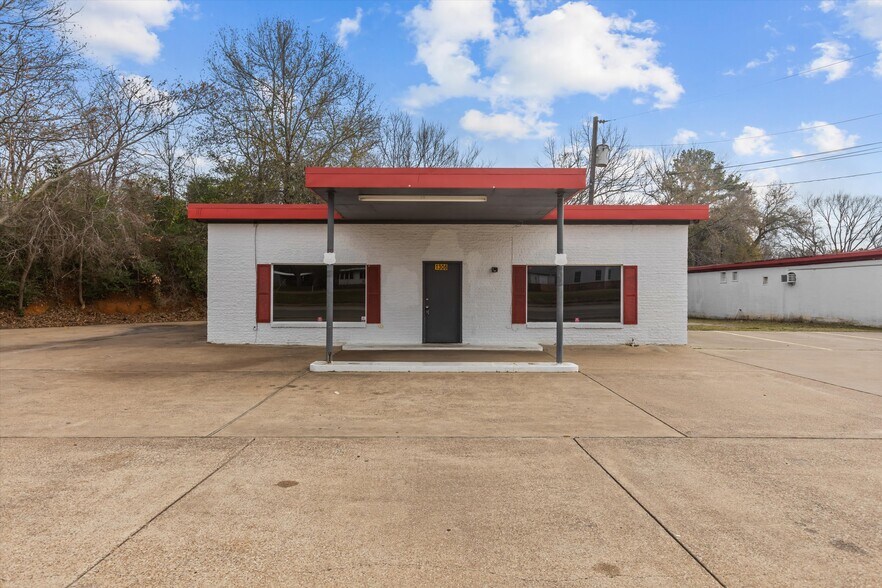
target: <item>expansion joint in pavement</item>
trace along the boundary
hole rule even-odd
[[[876,397],[880,397],[880,395],[875,393],[825,381],[798,374],[759,365],[735,359],[706,352],[698,348],[693,348],[698,352],[708,356],[733,362],[738,364],[756,368],[807,380],[840,388]]]
[[[687,437],[689,436],[650,412],[615,391],[611,388],[587,373],[580,371],[579,373],[602,387],[608,391],[636,408],[644,413],[677,433],[683,437]]]
[[[83,577],[98,566],[121,547],[147,527],[154,521],[187,496],[204,482],[210,478],[251,445],[256,439],[251,437],[247,442],[233,452],[208,474],[199,480],[192,486],[150,518],[146,522],[111,549],[69,583],[65,588],[70,588],[77,584]]]
[[[273,390],[272,392],[255,404],[220,427],[210,433],[205,437],[212,437],[238,420],[260,406],[297,380],[310,372],[304,370],[293,377],[282,385]]]
[[[690,548],[686,545],[653,513],[630,491],[608,470],[576,439],[574,439],[577,446],[618,486],[651,518],[709,575],[722,587],[726,586],[719,577],[706,566],[693,552]]]

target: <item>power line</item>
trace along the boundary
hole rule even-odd
[[[809,126],[791,130],[737,137],[733,139],[727,139],[699,142],[692,142],[687,145],[675,143],[663,144],[655,144],[635,145],[631,148],[672,147],[679,147],[697,145],[704,145],[726,143],[730,143],[736,140],[745,140],[761,138],[807,131],[819,128],[837,125],[875,117],[882,116],[882,112],[878,112],[862,116],[851,118],[833,122]]]
[[[871,55],[875,55],[877,51],[873,50],[859,55],[795,73],[750,85],[687,102],[681,103],[677,106],[686,106],[706,101],[752,89],[785,80],[790,79],[848,62],[856,60]],[[656,108],[635,113],[612,118],[608,120],[609,122],[631,118],[659,112],[665,109]]]
[[[823,155],[866,148],[878,145],[882,145],[882,141],[878,141],[869,143],[836,149],[816,152],[814,153],[803,154],[787,157],[765,160],[747,163],[727,165],[723,166],[725,168],[743,167],[783,161]]]
[[[882,149],[871,149],[863,152],[844,154],[801,161],[780,164],[750,169],[740,170],[741,173],[747,173],[769,169],[773,169],[798,165],[821,162],[835,161],[880,153],[882,153]]]
[[[882,174],[882,170],[858,174],[853,174],[841,176],[815,179],[791,182],[779,182],[763,185],[754,186],[754,188],[762,188],[769,187],[781,184],[786,185],[793,185],[818,182],[851,178]]]

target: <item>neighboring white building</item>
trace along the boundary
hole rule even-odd
[[[689,316],[699,318],[729,318],[842,322],[873,326],[882,326],[882,248],[874,250],[796,258],[695,267],[689,268],[688,289]]]
[[[556,263],[564,263],[564,343],[569,344],[618,344],[622,343],[685,344],[687,339],[686,271],[688,223],[707,218],[706,206],[565,206],[564,257],[557,254],[556,202],[584,187],[585,170],[466,170],[312,169],[307,170],[307,186],[334,205],[336,216],[330,236],[326,205],[252,205],[190,204],[189,217],[208,224],[208,341],[218,343],[323,345],[332,336],[334,344],[417,345],[427,343],[521,346],[556,343]],[[326,320],[327,263],[333,264],[334,327],[329,336]]]

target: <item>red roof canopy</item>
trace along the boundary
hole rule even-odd
[[[328,189],[340,190],[349,188],[362,189],[429,190],[461,190],[466,189],[489,190],[563,190],[570,193],[586,189],[586,168],[340,168],[306,167],[306,186],[323,197]]]
[[[350,221],[393,222],[529,222],[541,220],[557,203],[560,194],[566,199],[586,188],[586,169],[580,168],[306,168],[306,186],[326,201],[333,190],[335,209]]]

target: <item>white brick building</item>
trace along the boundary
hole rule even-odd
[[[522,346],[555,343],[557,328],[556,264],[565,263],[562,331],[564,344],[686,344],[687,312],[687,225],[708,215],[704,206],[565,206],[564,258],[557,254],[556,204],[584,185],[584,170],[308,170],[307,185],[323,198],[337,203],[332,240],[328,239],[327,205],[190,205],[190,218],[208,223],[208,340],[215,343],[294,344],[321,345],[328,341],[327,316],[328,277],[333,275],[333,344],[419,345],[425,343]]]
[[[845,322],[882,327],[882,249],[797,258],[695,267],[689,269],[688,287],[689,315],[700,318],[727,318]]]

